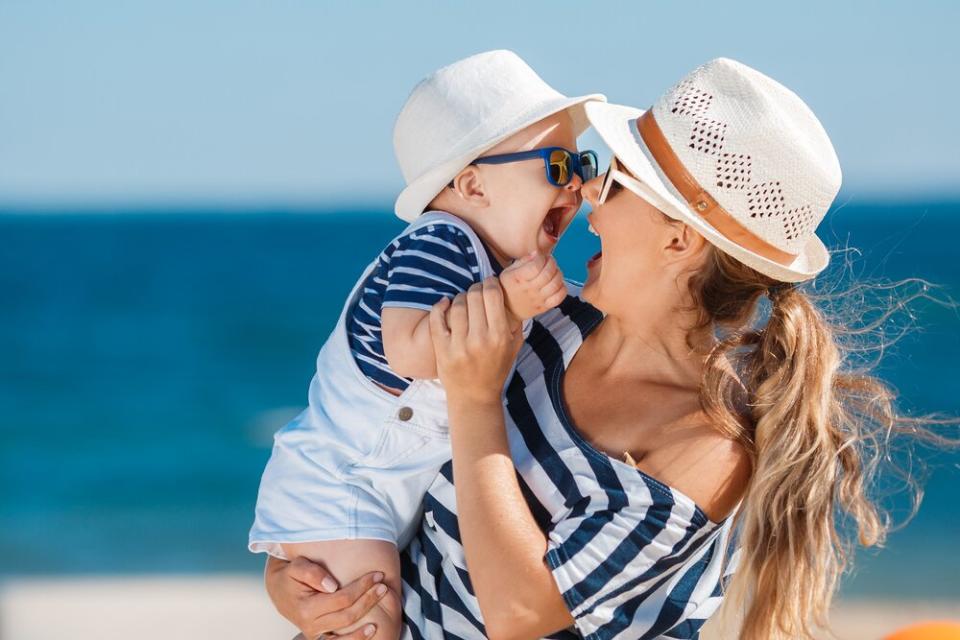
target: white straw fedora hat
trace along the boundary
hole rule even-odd
[[[565,110],[569,110],[577,136],[589,126],[582,106],[588,101],[606,100],[603,95],[595,94],[571,98],[561,94],[544,82],[521,58],[511,51],[499,50],[481,53],[456,62],[429,75],[414,88],[397,118],[394,130],[395,153],[407,186],[400,194],[395,203],[396,214],[405,221],[412,221],[421,214],[432,199],[464,168],[488,149],[537,121]]]
[[[718,248],[765,275],[784,282],[799,282],[814,277],[829,264],[829,252],[814,232],[840,189],[841,171],[834,148],[818,119],[799,97],[776,81],[737,61],[719,58],[699,67],[660,97],[648,111],[618,105],[594,103],[586,104],[587,117],[619,161],[650,189],[651,202],[671,217],[690,225]]]

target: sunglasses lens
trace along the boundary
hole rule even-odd
[[[587,151],[580,154],[581,176],[584,183],[597,177],[598,173],[598,160],[596,154],[591,151]]]
[[[550,180],[555,186],[564,186],[570,182],[572,159],[570,154],[563,150],[559,149],[553,149],[550,154],[548,167]]]

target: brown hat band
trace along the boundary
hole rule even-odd
[[[756,254],[785,266],[795,261],[797,254],[791,254],[775,247],[746,228],[724,209],[717,202],[696,180],[684,166],[669,144],[655,120],[651,108],[637,119],[637,128],[648,149],[663,173],[667,177],[689,206],[695,212],[727,239]]]

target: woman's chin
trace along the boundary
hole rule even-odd
[[[587,275],[581,290],[581,298],[588,302],[592,302],[596,291],[600,273],[599,265],[587,265]]]
[[[587,261],[586,265],[587,273],[587,282],[594,280],[601,274],[603,257],[602,251],[599,251]]]

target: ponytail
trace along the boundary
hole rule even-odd
[[[812,638],[815,626],[826,627],[828,610],[842,573],[848,566],[855,540],[866,546],[883,544],[889,522],[867,493],[889,437],[904,432],[938,443],[948,441],[922,428],[924,420],[897,415],[894,405],[895,395],[883,382],[865,373],[847,370],[835,330],[803,289],[778,283],[713,248],[707,267],[690,279],[690,292],[701,314],[701,327],[714,326],[725,333],[710,353],[700,393],[703,407],[716,426],[750,453],[753,474],[736,518],[740,557],[724,606],[743,606],[741,639]],[[758,328],[759,301],[766,295],[770,302],[767,323]]]

